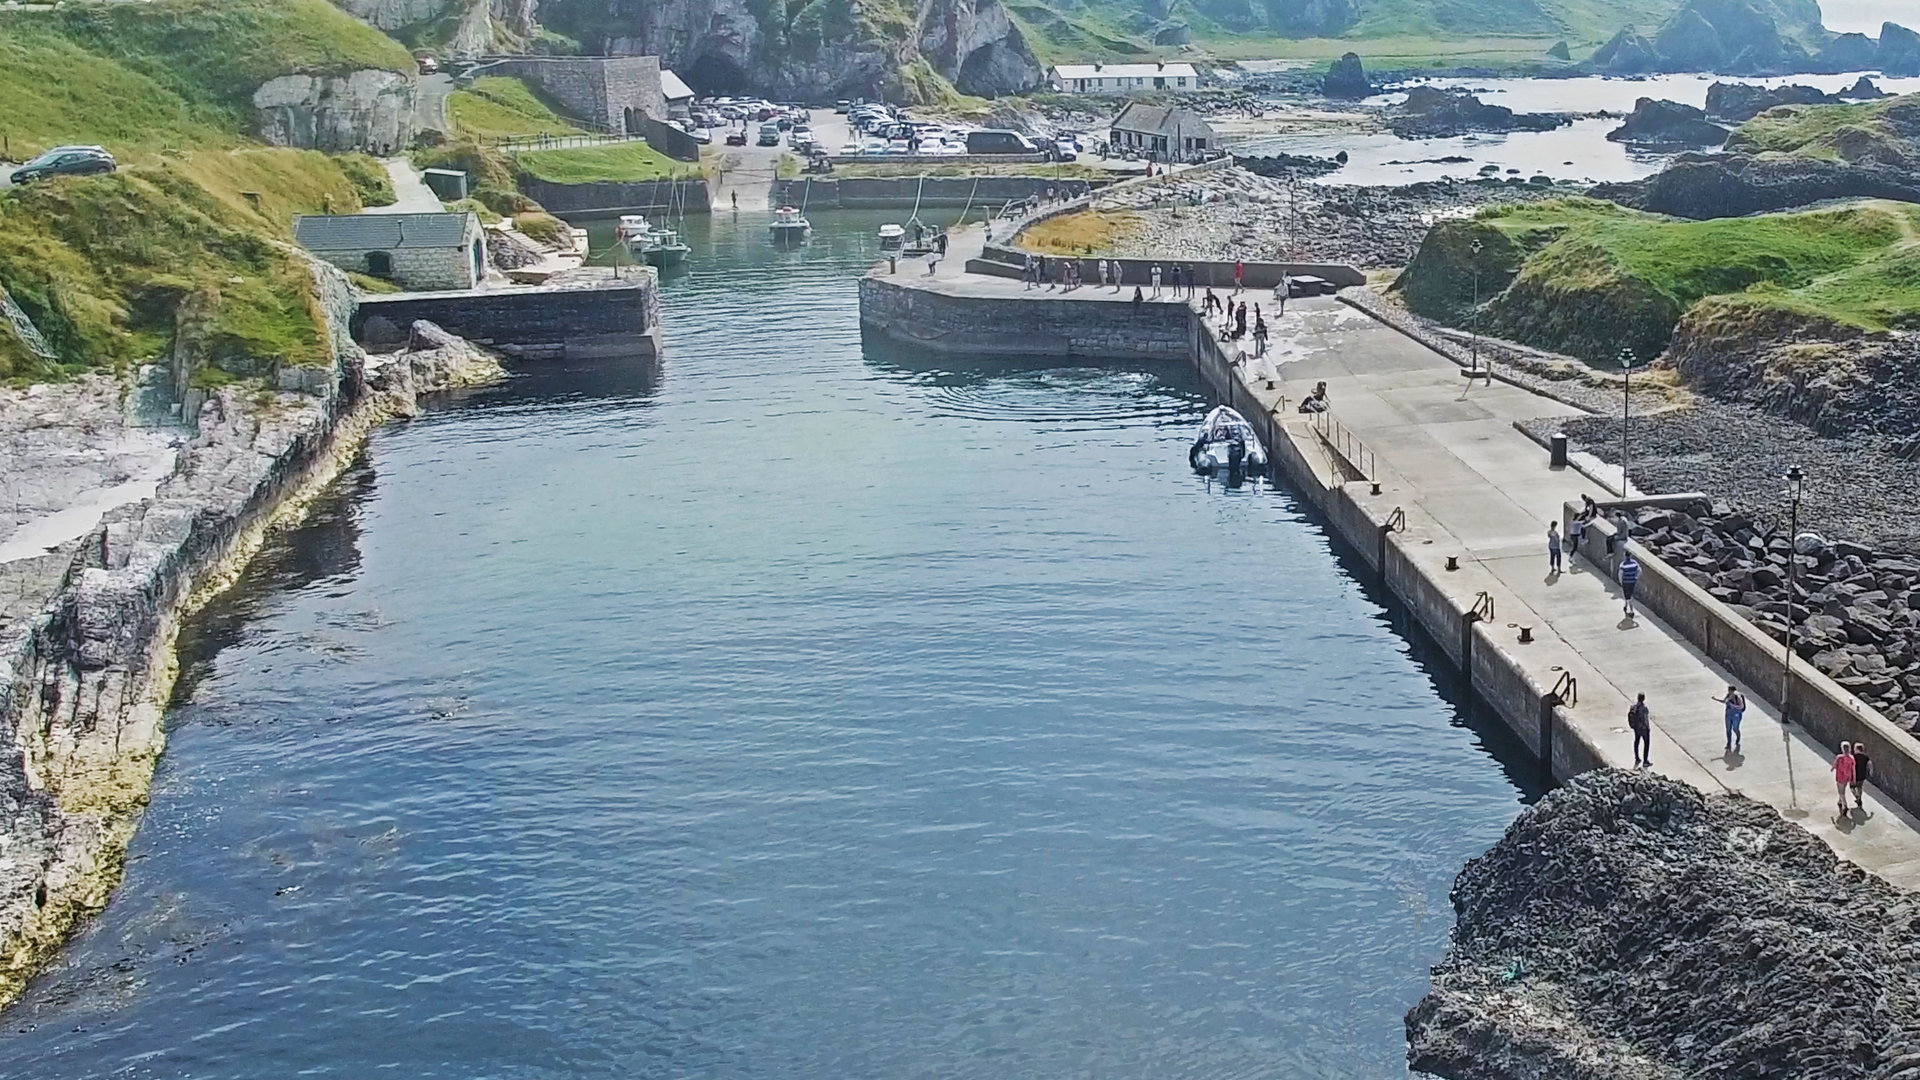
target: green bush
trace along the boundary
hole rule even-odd
[[[570,228],[566,222],[555,216],[542,212],[526,212],[516,216],[514,223],[517,230],[532,239],[554,246],[564,246],[569,242]]]
[[[345,154],[335,158],[336,163],[351,184],[363,206],[387,206],[396,203],[397,197],[391,179],[385,168],[380,162],[365,154]]]

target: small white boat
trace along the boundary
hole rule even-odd
[[[671,267],[683,264],[691,248],[680,239],[677,231],[669,229],[655,229],[650,232],[642,250],[646,262],[657,267]]]
[[[645,215],[624,215],[618,218],[615,230],[615,240],[632,251],[643,249],[653,233]]]
[[[880,244],[883,249],[898,249],[903,245],[905,236],[905,228],[898,224],[882,224],[877,231]]]
[[[1223,470],[1244,475],[1266,472],[1268,464],[1266,452],[1256,432],[1247,420],[1235,410],[1226,406],[1219,406],[1210,412],[1203,422],[1190,449],[1189,462],[1196,473],[1211,473]]]
[[[810,233],[811,225],[798,208],[787,206],[776,209],[774,219],[769,223],[770,236],[776,243],[797,242],[805,238]]]

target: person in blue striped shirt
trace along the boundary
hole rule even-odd
[[[1629,551],[1623,557],[1619,567],[1618,574],[1624,597],[1623,612],[1629,618],[1634,618],[1634,595],[1641,571],[1641,567],[1636,558]]]

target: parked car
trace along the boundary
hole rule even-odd
[[[781,137],[781,129],[776,123],[766,122],[760,125],[758,134],[757,145],[765,147],[776,147],[780,145]]]
[[[1054,145],[1054,155],[1056,160],[1064,162],[1074,161],[1077,157],[1077,148],[1073,141],[1068,139],[1059,139]]]
[[[418,53],[414,54],[419,74],[426,75],[439,73],[440,66],[436,58],[429,54]]]
[[[17,185],[56,175],[94,175],[114,172],[118,165],[111,154],[99,146],[59,146],[48,150],[25,163],[11,174],[11,181]]]
[[[725,145],[730,146],[746,146],[748,142],[747,134],[743,128],[729,130],[725,137]]]
[[[968,154],[1032,154],[1040,151],[1027,137],[1017,132],[1002,130],[980,130],[967,133],[966,141]]]
[[[836,114],[846,115],[850,112],[852,105],[851,101],[847,99],[841,99],[835,102],[834,110]]]

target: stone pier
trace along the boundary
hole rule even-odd
[[[1323,520],[1441,648],[1509,728],[1560,780],[1596,767],[1632,765],[1626,709],[1643,692],[1653,715],[1652,769],[1710,792],[1737,792],[1769,804],[1831,845],[1842,856],[1902,887],[1920,887],[1920,821],[1885,792],[1870,787],[1865,815],[1837,816],[1830,767],[1835,745],[1850,729],[1823,710],[1813,728],[1778,719],[1779,682],[1730,673],[1689,637],[1701,617],[1689,606],[1672,626],[1652,610],[1627,619],[1603,545],[1592,543],[1559,574],[1548,573],[1546,529],[1584,494],[1606,503],[1612,494],[1580,471],[1551,468],[1547,452],[1516,428],[1516,421],[1577,414],[1578,410],[1515,385],[1466,379],[1459,364],[1331,296],[1292,301],[1276,316],[1267,289],[1235,297],[1263,307],[1272,333],[1267,356],[1224,340],[1186,300],[1089,286],[1065,293],[962,269],[951,258],[943,272],[928,276],[924,264],[876,267],[861,283],[862,323],[867,332],[944,351],[1093,361],[1102,356],[1193,364],[1212,395],[1240,410],[1261,431],[1280,478],[1320,511]],[[1742,754],[1725,754],[1720,696],[1733,683],[1749,696]],[[1920,778],[1920,744],[1875,740],[1877,771]],[[1297,402],[1322,380],[1328,384],[1333,411],[1315,416],[1298,414]],[[983,246],[976,229],[955,244],[953,254]]]

